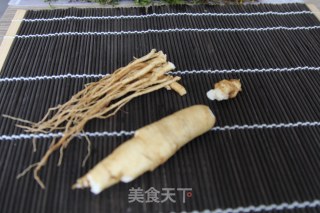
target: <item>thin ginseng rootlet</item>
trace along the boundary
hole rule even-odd
[[[131,100],[139,96],[164,88],[175,91],[182,96],[186,94],[185,88],[177,82],[181,78],[177,76],[172,76],[167,73],[175,68],[174,64],[168,62],[165,54],[161,51],[157,52],[154,48],[150,53],[140,58],[135,59],[126,66],[118,69],[110,75],[107,75],[98,81],[87,84],[84,89],[72,96],[70,100],[63,104],[49,109],[46,115],[37,123],[5,115],[4,116],[28,124],[26,125],[17,125],[25,130],[25,132],[34,133],[48,133],[56,130],[63,131],[63,136],[58,140],[53,139],[49,148],[39,162],[31,165],[24,171],[18,175],[18,178],[26,174],[30,169],[34,168],[33,173],[35,179],[43,189],[45,186],[40,178],[39,173],[41,169],[47,162],[49,158],[56,150],[60,149],[60,156],[58,165],[61,165],[63,152],[73,138],[80,134],[88,121],[95,118],[101,119],[105,119],[115,114],[126,104]],[[88,154],[84,161],[89,157],[90,151],[90,143],[89,138],[85,136],[88,143]]]

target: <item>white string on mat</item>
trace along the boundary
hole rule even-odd
[[[282,68],[264,68],[260,69],[256,68],[257,69],[235,69],[211,70],[197,70],[173,71],[168,74],[174,75],[195,74],[206,74],[225,73],[245,73],[264,72],[277,72],[304,71],[309,71],[314,70],[319,71],[320,69],[320,67],[315,67],[303,66],[305,67],[298,66],[300,67]]]
[[[302,30],[309,30],[320,29],[320,26],[308,26],[290,27],[279,26],[275,27],[255,28],[185,28],[163,29],[152,29],[137,31],[139,30],[133,31],[116,31],[94,32],[62,32],[58,33],[40,34],[20,35],[8,36],[4,36],[10,38],[25,38],[23,39],[30,38],[45,37],[66,36],[76,36],[91,35],[95,36],[100,35],[117,35],[115,36],[122,35],[140,34],[159,33],[165,33],[188,32],[250,32],[255,31],[259,32],[279,30],[291,31]]]
[[[281,123],[275,124],[277,123],[269,124],[264,124],[240,125],[227,126],[219,127],[215,127],[211,130],[216,131],[237,130],[254,129],[261,129],[284,128],[303,127],[305,127],[310,126],[308,127],[315,126],[320,126],[320,122],[297,122],[295,123]]]
[[[241,130],[261,129],[284,128],[308,127],[320,126],[320,122],[314,121],[316,122],[312,122],[306,121],[308,122],[283,123],[280,123],[266,124],[238,125],[218,127],[214,127],[210,130],[213,131],[220,131]],[[31,139],[35,138],[38,139],[43,138],[41,139],[49,138],[62,137],[64,133],[60,132],[57,132],[59,133],[51,133],[43,134],[45,133],[33,134],[28,134],[6,135],[0,135],[0,141],[7,140],[9,141],[23,139]],[[96,132],[88,132],[82,133],[77,136],[82,137],[85,135],[92,137],[102,137],[107,136],[114,137],[129,136],[133,135],[136,131],[128,131],[122,130],[120,131],[116,131],[108,132],[110,131]]]
[[[196,70],[174,71],[170,72],[167,74],[174,75],[178,75],[199,74],[206,74],[227,73],[245,73],[266,72],[280,72],[301,71],[320,71],[320,67],[315,67],[303,66],[305,67],[298,66],[300,67],[282,68],[273,68],[251,69],[238,69],[210,70]],[[10,77],[0,78],[0,83],[3,82],[29,81],[46,80],[55,80],[59,79],[76,78],[101,78],[105,76],[111,74],[75,74],[67,73],[69,74],[57,75],[46,75],[42,76],[26,77],[23,76],[19,77]]]
[[[300,209],[311,208],[315,208],[320,206],[320,200],[312,200],[314,201],[309,201],[299,202],[297,201],[290,203],[272,204],[266,205],[252,206],[233,208],[221,209],[209,210],[199,211],[195,210],[190,213],[240,213],[261,212],[278,211],[287,210]],[[184,213],[186,212],[182,212],[180,213]]]
[[[27,139],[34,139],[32,138],[38,139],[55,138],[64,136],[62,132],[57,132],[59,133],[47,133],[31,134],[27,134],[7,135],[0,135],[0,141],[4,140],[8,140],[10,141],[14,140]],[[123,131],[115,132],[110,132],[106,131],[102,132],[89,132],[81,133],[77,136],[80,137],[82,137],[86,135],[92,137],[101,137],[108,136],[112,137],[114,136],[118,137],[125,136],[130,136],[134,134],[134,131],[127,131],[121,130]]]
[[[46,75],[42,76],[26,77],[20,76],[22,77],[10,77],[0,78],[0,82],[7,82],[24,81],[28,81],[47,80],[53,80],[71,78],[101,78],[110,74],[75,74],[67,73],[69,74],[56,75],[52,75],[50,76]]]
[[[202,13],[192,13],[188,12],[178,13],[155,13],[143,15],[130,15],[108,16],[86,16],[82,17],[74,16],[56,17],[52,18],[43,18],[27,19],[13,20],[13,21],[36,22],[60,21],[67,20],[107,20],[112,19],[110,20],[119,19],[117,20],[126,19],[137,19],[142,18],[161,17],[165,17],[188,16],[194,17],[203,16],[223,17],[246,16],[257,16],[276,15],[281,16],[294,15],[313,14],[316,12],[306,11],[290,11],[286,12],[266,11],[268,12],[264,12],[242,13],[214,13],[210,12]]]

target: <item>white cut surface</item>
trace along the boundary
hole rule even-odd
[[[220,89],[211,89],[213,90],[209,90],[207,93],[207,97],[211,100],[219,100],[217,101],[227,100],[228,98],[228,94],[223,93]]]
[[[90,175],[88,175],[88,180],[90,184],[91,190],[91,192],[95,194],[99,194],[102,190],[101,186],[94,181]]]
[[[131,177],[127,176],[123,176],[121,179],[122,182],[127,183],[132,181],[134,179]]]

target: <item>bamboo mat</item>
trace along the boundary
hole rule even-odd
[[[29,165],[38,161],[50,144],[52,138],[59,135],[31,135],[14,126],[16,122],[0,117],[0,190],[1,212],[170,212],[211,210],[217,212],[320,212],[320,85],[320,22],[305,4],[290,4],[285,5],[207,6],[188,6],[154,7],[147,10],[140,8],[93,9],[74,9],[27,12],[16,35],[7,37],[14,39],[0,74],[0,113],[34,121],[38,121],[49,108],[66,101],[86,83],[94,81],[131,61],[133,56],[140,57],[154,48],[164,51],[177,68],[175,75],[182,76],[181,81],[188,91],[188,95],[181,97],[169,91],[162,90],[137,98],[124,107],[116,116],[106,120],[93,120],[85,127],[94,146],[91,156],[85,167],[80,167],[87,151],[87,144],[82,137],[74,139],[65,152],[62,166],[56,167],[59,156],[56,152],[40,174],[47,187],[44,191],[34,181],[31,173],[16,181],[16,175]],[[133,131],[178,110],[194,104],[207,104],[218,118],[215,128],[185,146],[166,163],[151,173],[147,173],[130,183],[116,185],[97,196],[92,195],[88,190],[71,190],[71,185],[116,147],[131,136]],[[160,191],[164,188],[192,188],[192,195],[182,202],[182,193],[175,193],[176,202],[150,203],[128,202],[129,191],[132,187],[147,190],[152,187]],[[211,102],[206,97],[206,93],[215,82],[226,78],[240,78],[243,86],[243,91],[236,99],[222,102]],[[32,139],[37,138],[37,152],[32,152]]]

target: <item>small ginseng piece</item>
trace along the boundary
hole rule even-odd
[[[173,63],[168,62],[165,54],[161,51],[157,52],[153,49],[150,53],[140,58],[135,59],[126,66],[118,69],[110,75],[107,75],[98,81],[86,85],[84,89],[72,96],[70,100],[63,104],[53,108],[50,108],[42,120],[36,123],[17,118],[5,116],[21,122],[26,123],[26,125],[16,125],[23,128],[26,132],[37,133],[46,133],[58,130],[63,131],[63,136],[57,141],[54,140],[41,160],[27,169],[34,168],[34,177],[41,187],[45,188],[44,184],[41,180],[38,174],[41,169],[46,163],[53,152],[60,149],[60,157],[58,165],[60,166],[63,154],[63,151],[74,137],[80,134],[87,122],[94,118],[105,119],[113,115],[118,112],[120,108],[133,99],[139,96],[164,88],[169,88],[181,95],[187,94],[185,88],[177,82],[181,77],[168,75],[168,72],[176,68]],[[89,146],[91,144],[88,137],[86,137]],[[90,146],[87,151],[90,152]]]
[[[217,83],[215,83],[214,88],[214,89],[209,90],[207,93],[207,97],[211,100],[219,100],[217,101],[225,100],[233,98],[234,99],[241,90],[242,92],[240,79],[232,79],[228,80],[222,80]]]
[[[162,119],[137,130],[133,138],[125,142],[118,147],[108,156],[100,162],[84,176],[78,179],[72,188],[85,188],[90,187],[92,192],[96,194],[109,187],[121,181],[126,183],[135,179],[139,176],[148,171],[152,171],[165,162],[179,150],[183,146],[190,141],[208,131],[214,126],[216,119],[209,107],[202,105],[195,105],[181,110]]]

